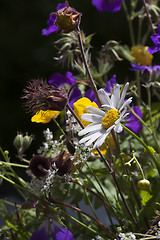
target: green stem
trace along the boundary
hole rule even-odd
[[[122,4],[124,11],[125,12],[128,23],[130,35],[131,41],[132,46],[136,45],[135,44],[134,34],[133,29],[131,16],[129,15],[127,7],[124,0],[123,2],[122,0]]]
[[[151,30],[153,35],[154,33],[155,35],[155,30],[154,30],[151,18],[149,12],[148,7],[145,0],[142,0],[142,3],[144,7],[147,17],[148,22]]]
[[[105,230],[105,232],[106,232],[115,239],[116,238],[117,240],[117,236],[109,229],[98,220],[86,212],[85,212],[82,210],[78,208],[73,206],[66,203],[55,200],[50,196],[52,195],[49,195],[49,198],[47,198],[48,201],[54,204],[55,204],[67,207],[84,215],[88,217],[98,224],[99,226]]]
[[[87,229],[96,235],[101,235],[103,237],[99,232],[97,232],[91,228],[89,227],[88,226],[77,219],[70,215],[66,212],[61,209],[61,212],[77,223],[81,225],[83,227]]]
[[[21,193],[20,189],[23,190],[24,190],[24,188],[17,184],[13,181],[10,179],[6,177],[1,174],[0,173],[0,178],[2,178],[13,185],[24,199],[26,198],[22,192]]]
[[[156,166],[159,173],[160,175],[160,163],[155,156],[148,146],[135,134],[125,126],[122,124],[121,124],[126,132],[127,132],[131,135],[145,148],[152,158]]]
[[[24,168],[28,168],[28,166],[26,165],[19,164],[7,162],[0,161],[0,165],[3,164],[1,165],[12,166]]]
[[[63,130],[59,124],[54,117],[53,119],[52,119],[57,126],[61,132],[69,142],[70,143],[73,148],[74,146],[74,145],[70,140],[67,135]]]
[[[92,77],[87,61],[84,50],[82,38],[81,33],[79,26],[78,25],[77,30],[78,37],[80,49],[82,56],[83,61],[85,66],[88,77],[89,82],[90,86],[94,93],[100,106],[101,106],[101,102],[98,95],[97,90],[96,84],[95,83]]]
[[[92,204],[90,200],[87,192],[86,187],[84,187],[84,192],[88,201],[90,207],[96,219],[98,219],[98,217],[95,212],[93,208]]]

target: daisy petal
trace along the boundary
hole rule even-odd
[[[82,119],[89,122],[101,123],[102,121],[102,116],[101,116],[94,114],[92,114],[86,113],[82,115],[81,119]]]
[[[91,139],[95,139],[93,141],[98,138],[98,137],[102,135],[102,131],[95,131],[97,132],[93,132],[89,133],[85,136],[79,141],[80,144],[85,142]]]
[[[89,132],[95,131],[96,130],[100,130],[102,128],[102,124],[91,123],[78,133],[79,136],[82,136],[88,133]]]
[[[102,104],[103,106],[103,104],[112,105],[111,99],[110,99],[108,95],[104,90],[105,89],[99,89],[98,91],[98,95],[100,100]]]
[[[115,108],[118,108],[118,106],[120,99],[120,86],[121,85],[117,84],[116,85],[114,88],[113,95],[112,93],[111,99],[112,103]]]
[[[90,107],[86,107],[87,112],[97,114],[102,116],[103,118],[105,116],[105,112],[101,110],[98,108]]]
[[[104,142],[106,138],[110,132],[111,131],[106,131],[105,133],[98,138],[93,147],[93,149],[99,148]],[[113,125],[112,129],[114,127]]]
[[[119,110],[119,112],[128,105],[132,102],[132,98],[131,96],[128,100],[123,103]]]
[[[103,105],[101,106],[107,110],[114,109],[116,110],[116,108],[112,106],[108,105]]]
[[[128,82],[127,82],[124,87],[122,92],[120,100],[118,106],[118,108],[121,108],[122,103],[123,104],[125,97],[129,84]]]
[[[122,132],[123,128],[120,123],[118,124],[114,127],[114,131],[118,133]]]

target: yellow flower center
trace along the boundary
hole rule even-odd
[[[119,117],[119,113],[118,110],[112,109],[110,109],[102,119],[102,123],[104,128],[107,129],[112,126]]]
[[[146,46],[133,46],[131,49],[131,54],[135,59],[136,63],[140,64],[141,65],[147,65],[147,66],[151,65],[152,61],[153,55],[150,54],[147,49],[149,48]]]

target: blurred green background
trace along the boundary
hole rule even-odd
[[[2,0],[0,10],[0,26],[1,30],[0,45],[0,65],[1,69],[0,74],[0,104],[1,114],[0,137],[0,144],[4,150],[7,149],[10,151],[10,156],[14,159],[16,152],[12,144],[13,140],[16,135],[17,131],[24,133],[28,132],[29,134],[33,133],[35,137],[30,151],[35,153],[37,147],[42,139],[41,138],[43,129],[47,129],[48,125],[37,124],[30,121],[30,115],[25,113],[22,107],[22,102],[21,98],[23,89],[26,85],[26,82],[33,78],[44,77],[49,78],[53,73],[58,72],[64,73],[73,70],[54,65],[56,64],[53,58],[56,53],[53,42],[60,37],[56,34],[52,34],[47,37],[45,36],[41,36],[42,29],[47,27],[46,22],[49,16],[50,12],[56,11],[56,7],[59,2],[58,0],[21,0]],[[106,11],[102,13],[98,12],[95,7],[93,7],[90,0],[70,0],[68,4],[83,14],[82,16],[81,29],[87,34],[95,33],[91,43],[94,48],[92,51],[98,51],[103,44],[112,39],[119,41],[122,43],[129,43],[129,37],[127,33],[127,28],[128,28],[124,14],[122,10],[116,13],[110,13]],[[120,75],[116,74],[119,80],[123,76],[123,81],[128,75],[126,62],[121,62],[117,67]],[[114,68],[111,74],[115,73]],[[53,125],[49,124],[53,130]],[[59,1],[62,3],[65,1]]]

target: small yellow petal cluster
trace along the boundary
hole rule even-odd
[[[74,111],[77,116],[85,127],[91,123],[87,121],[81,119],[81,116],[85,113],[87,113],[86,108],[87,107],[93,107],[98,108],[98,106],[95,102],[91,102],[88,98],[84,97],[78,100],[74,103]]]
[[[102,119],[102,123],[104,128],[107,129],[112,126],[119,117],[119,113],[118,110],[112,109],[110,109]]]
[[[41,123],[46,123],[50,122],[52,118],[56,118],[59,114],[61,112],[57,111],[49,110],[45,111],[41,110],[37,112],[31,119],[32,122]]]
[[[148,49],[148,46],[133,46],[131,49],[131,55],[134,57],[137,64],[150,66],[152,62],[153,57],[154,56],[150,54],[147,49]]]

